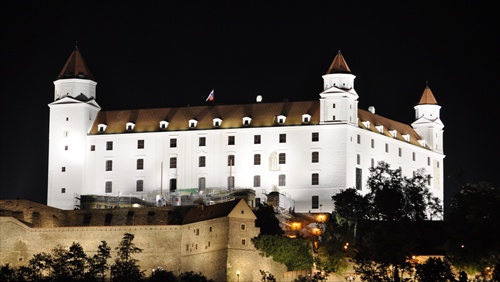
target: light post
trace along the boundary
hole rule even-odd
[[[237,281],[239,282],[240,273],[239,269],[236,273],[237,277]]]

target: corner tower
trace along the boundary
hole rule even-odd
[[[441,108],[428,85],[426,85],[418,105],[414,106],[415,112],[415,120],[412,124],[412,126],[418,134],[428,142],[429,147],[434,151],[443,154],[443,131],[444,125],[440,119],[440,108]]]
[[[54,83],[55,87],[54,101],[48,105],[50,109],[49,126],[49,149],[48,172],[47,205],[62,209],[75,209],[75,200],[81,192],[84,185],[84,175],[87,147],[87,135],[101,107],[95,102],[96,92],[96,83],[85,62],[78,48],[76,46]]]
[[[351,124],[357,126],[358,95],[354,89],[354,81],[355,77],[351,72],[342,54],[339,50],[325,75],[323,75],[324,87],[324,91],[320,95],[320,124],[337,122]]]

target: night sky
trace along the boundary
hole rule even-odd
[[[103,110],[109,110],[206,105],[206,96],[214,89],[216,104],[252,103],[257,95],[262,95],[265,102],[317,100],[323,86],[323,77],[338,50],[342,52],[353,74],[361,108],[375,107],[377,114],[408,124],[414,122],[414,109],[427,83],[441,107],[441,118],[444,124],[445,186],[447,199],[454,194],[459,183],[485,181],[499,187],[499,142],[497,138],[499,97],[499,17],[496,10],[482,1],[169,1],[163,2],[147,1],[6,1],[0,3],[1,27],[1,42],[0,46],[2,147],[1,156],[0,199],[26,199],[46,204],[49,105],[54,99],[54,81],[77,44],[97,83],[97,101]]]

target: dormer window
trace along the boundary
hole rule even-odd
[[[220,127],[222,122],[222,119],[218,118],[214,118],[213,121],[213,126],[216,127]]]
[[[246,126],[250,125],[252,119],[249,117],[243,117],[243,125]]]
[[[402,137],[406,140],[404,141],[410,142],[410,135],[408,134],[403,134]]]
[[[132,131],[134,129],[135,125],[135,123],[131,122],[127,122],[126,125],[126,130],[128,131]]]
[[[307,114],[303,114],[302,117],[302,122],[305,123],[309,123],[311,119],[311,115]]]
[[[159,122],[160,129],[167,129],[167,128],[169,124],[169,123],[170,122],[166,121],[163,120]]]
[[[362,121],[362,123],[368,130],[370,127],[370,122],[368,121]]]
[[[419,144],[423,147],[427,146],[426,145],[426,141],[422,139],[423,140],[418,140]]]
[[[395,130],[389,130],[389,134],[390,133],[392,137],[396,138],[397,136],[397,131]]]
[[[196,128],[198,121],[195,119],[190,119],[189,122],[189,128]]]
[[[384,131],[384,127],[381,125],[376,126],[375,127],[378,131],[379,133],[383,133]]]
[[[99,124],[98,127],[98,132],[104,132],[106,130],[107,126],[106,124]]]
[[[286,120],[286,116],[282,115],[278,115],[277,118],[278,125],[279,124],[284,124]]]

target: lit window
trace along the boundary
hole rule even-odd
[[[170,160],[170,168],[177,168],[177,158],[175,157],[171,157]]]
[[[228,155],[228,164],[226,165],[230,166],[234,166],[235,164],[235,156],[233,155]]]
[[[279,160],[279,164],[286,164],[286,154],[284,153],[280,153],[278,158]]]
[[[112,193],[112,182],[110,181],[106,181],[105,184],[105,193]]]
[[[254,175],[253,186],[254,187],[260,187],[261,184],[260,183],[261,180],[260,175]]]
[[[144,168],[144,159],[137,159],[137,165],[136,163],[137,169],[138,170],[143,170]]]
[[[279,176],[279,181],[278,185],[281,186],[285,186],[286,184],[286,175],[282,174],[280,175]]]
[[[206,146],[206,137],[199,137],[199,144],[200,148],[202,146]]]
[[[311,155],[312,159],[312,163],[318,163],[319,161],[319,152],[312,152],[312,157]]]
[[[279,134],[279,143],[286,143],[286,134]]]
[[[138,192],[142,192],[143,190],[143,180],[137,180],[136,183],[136,191]]]
[[[137,143],[137,149],[144,149],[144,140],[138,140]]]
[[[312,142],[318,142],[319,140],[319,133],[317,132],[313,132],[312,135]]]
[[[254,135],[254,144],[261,144],[261,135]]]
[[[113,164],[112,160],[106,160],[105,167],[106,171],[112,171]]]
[[[254,165],[260,165],[261,163],[261,155],[259,154],[254,154]]]
[[[311,176],[311,184],[314,185],[319,185],[319,174],[317,173],[313,173]]]

